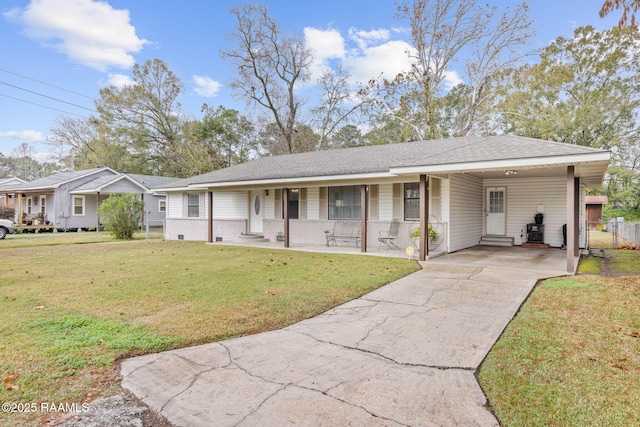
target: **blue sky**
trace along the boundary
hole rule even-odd
[[[241,1],[219,0],[137,0],[3,0],[0,4],[0,152],[9,155],[22,141],[29,144],[39,160],[46,160],[52,148],[45,140],[60,116],[78,117],[91,115],[100,89],[111,84],[120,85],[128,81],[133,64],[156,58],[162,59],[184,84],[185,92],[180,100],[186,113],[194,118],[201,118],[200,109],[203,103],[244,110],[244,103],[233,98],[226,85],[233,74],[231,65],[220,58],[219,51],[231,47],[225,36],[234,28],[235,20],[228,10]],[[318,69],[328,62],[341,61],[354,77],[363,82],[383,72],[387,75],[400,70],[406,63],[405,50],[408,38],[406,23],[394,19],[395,2],[391,0],[333,0],[294,2],[290,0],[264,0],[270,15],[281,23],[284,32],[298,32],[316,52]],[[604,20],[597,15],[603,0],[534,0],[528,3],[538,32],[533,47],[542,47],[559,36],[569,37],[576,26],[590,25],[605,30],[618,22],[618,13]],[[492,2],[501,9],[516,3],[502,0]],[[452,70],[452,81],[463,77]],[[305,89],[312,96],[313,86]]]

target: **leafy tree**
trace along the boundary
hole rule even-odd
[[[331,148],[341,148],[354,147],[364,145],[366,145],[366,142],[360,130],[357,126],[353,125],[346,125],[339,129],[333,136],[331,140]]]
[[[132,144],[126,137],[116,138],[105,123],[96,117],[78,118],[62,117],[52,129],[51,142],[57,146],[62,154],[58,160],[72,169],[86,169],[101,166],[106,166],[116,170],[134,173],[146,173],[145,156],[140,153],[135,154],[132,149]]]
[[[202,120],[190,122],[185,125],[185,138],[180,151],[181,165],[179,175],[184,176],[196,175],[247,161],[257,154],[257,144],[254,125],[237,111],[220,106],[215,109],[205,104],[203,108],[204,116]]]
[[[620,152],[637,141],[638,129],[636,117],[640,103],[640,53],[635,47],[640,40],[638,31],[625,28],[615,28],[600,32],[589,26],[576,29],[572,39],[560,37],[542,51],[540,63],[521,67],[511,74],[506,95],[500,109],[507,131],[524,135],[599,148],[610,148]]]
[[[636,26],[635,14],[640,8],[640,0],[605,0],[599,14],[601,18],[603,18],[615,10],[622,9],[622,16],[619,22],[619,26],[623,26],[627,25]]]
[[[178,97],[184,90],[181,81],[161,59],[146,60],[142,65],[137,64],[132,68],[133,84],[118,88],[111,86],[100,91],[101,98],[97,103],[97,109],[100,115],[100,125],[108,129],[110,142],[117,146],[126,148],[131,157],[140,161],[138,165],[140,169],[136,172],[173,176],[179,168],[179,148],[182,136],[183,116]]]
[[[237,21],[236,27],[227,37],[236,45],[232,48],[221,52],[222,57],[231,61],[237,69],[236,77],[231,81],[230,86],[238,96],[246,100],[248,106],[257,106],[267,112],[269,117],[264,122],[273,123],[279,134],[279,139],[286,154],[303,151],[302,147],[296,145],[295,130],[298,125],[298,117],[303,101],[296,96],[295,89],[309,78],[309,69],[312,59],[311,53],[302,40],[296,37],[282,34],[279,23],[269,16],[266,6],[255,4],[246,4],[230,9]]]
[[[183,132],[184,119],[178,97],[184,90],[181,82],[161,59],[153,59],[134,65],[132,83],[119,88],[114,86],[103,88],[100,92],[100,98],[96,103],[98,115],[87,118],[77,119],[65,117],[58,121],[52,130],[52,140],[65,154],[61,160],[76,169],[89,168],[99,165],[108,166],[116,170],[134,173],[179,176],[178,172],[183,168],[180,157],[183,140]]]
[[[521,67],[508,75],[508,84],[503,85],[506,92],[498,110],[505,131],[522,135],[592,147],[612,150],[612,165],[608,175],[609,182],[608,189],[611,200],[629,204],[628,190],[638,179],[640,127],[637,120],[640,109],[640,51],[636,48],[640,42],[640,34],[636,28],[618,27],[599,32],[589,26],[576,29],[572,39],[560,37],[543,50],[540,63]]]
[[[116,239],[124,240],[128,240],[132,239],[134,233],[140,229],[142,219],[144,210],[144,203],[136,193],[124,193],[119,195],[112,195],[101,203],[98,209],[98,214],[106,230],[110,232]]]

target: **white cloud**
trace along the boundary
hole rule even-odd
[[[354,80],[361,83],[365,83],[371,79],[378,77],[381,73],[388,78],[392,78],[401,72],[406,72],[410,67],[410,62],[406,51],[412,51],[413,49],[408,43],[398,40],[392,40],[378,45],[364,48],[359,55],[350,56],[345,58],[344,62],[352,75]]]
[[[68,56],[74,62],[102,71],[110,67],[129,68],[136,62],[131,54],[139,52],[148,41],[138,38],[131,24],[128,9],[118,10],[111,7],[107,2],[88,0],[33,0],[23,9],[13,9],[5,14],[6,17],[17,20],[23,24],[25,32],[29,37]]]
[[[313,61],[310,72],[311,76],[310,80],[306,86],[313,86],[326,70],[330,68],[329,63],[331,60],[344,58],[346,54],[345,45],[345,41],[339,31],[334,29],[330,29],[324,30],[311,27],[305,27],[304,32],[305,44],[313,53]]]
[[[379,29],[367,31],[350,28],[349,31],[349,37],[357,43],[360,49],[364,49],[371,45],[376,45],[389,40],[390,36],[390,31],[385,29]]]
[[[127,75],[119,74],[109,74],[108,81],[110,86],[114,86],[118,88],[123,88],[121,87],[133,85],[136,83]]]
[[[324,61],[328,59],[343,58],[345,55],[345,41],[339,31],[334,29],[323,30],[311,27],[305,27],[304,32],[305,42],[306,46],[313,50],[314,54],[314,58],[320,61]]]
[[[222,85],[217,81],[205,76],[194,75],[193,79],[195,83],[194,91],[198,94],[205,97],[216,97]]]
[[[0,132],[0,137],[9,138],[19,141],[22,143],[29,143],[46,141],[46,137],[41,133],[37,131],[31,130],[25,130],[23,131],[16,131]]]
[[[311,78],[306,87],[315,85],[322,72],[335,65],[332,61],[340,61],[347,71],[351,74],[353,82],[365,83],[382,75],[390,79],[394,78],[398,73],[407,72],[411,67],[410,55],[415,56],[417,51],[405,40],[406,32],[401,29],[395,29],[391,30],[383,29],[363,30],[355,28],[349,28],[347,40],[338,30],[332,29],[325,30],[306,26],[304,30],[305,44],[313,51],[314,61],[311,67]],[[445,90],[449,90],[463,81],[460,75],[454,71],[448,71],[445,78]],[[393,38],[398,36],[404,39]]]

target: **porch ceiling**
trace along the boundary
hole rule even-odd
[[[480,169],[461,172],[463,173],[483,179],[510,179],[525,178],[548,177],[566,177],[567,173],[567,165],[555,165],[551,166],[520,167],[493,169]],[[584,185],[588,187],[597,187],[601,185],[609,163],[609,161],[597,162],[585,163],[576,165],[576,177],[580,177]],[[460,173],[460,171],[452,171],[449,173]]]

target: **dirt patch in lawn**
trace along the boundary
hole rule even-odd
[[[638,276],[640,276],[640,250],[623,250],[619,249],[617,250],[603,250],[604,254],[600,265],[601,267],[601,275],[605,277]]]

